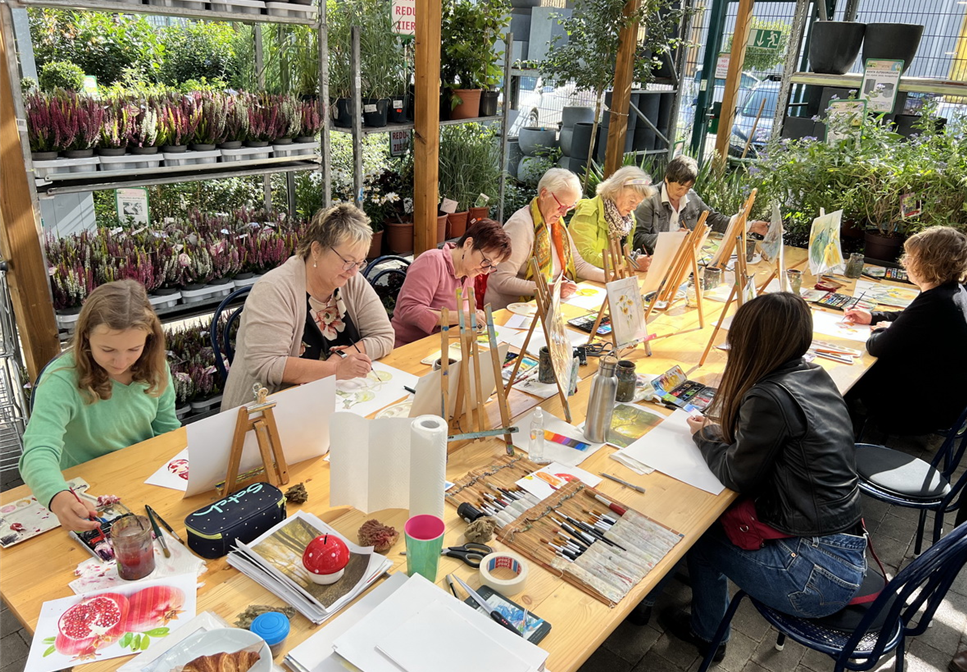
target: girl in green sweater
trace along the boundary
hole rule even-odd
[[[93,530],[98,524],[88,519],[94,508],[78,501],[69,490],[61,470],[118,450],[179,427],[175,411],[175,395],[167,363],[165,342],[159,319],[149,304],[144,287],[132,279],[103,284],[90,294],[80,313],[71,349],[47,366],[35,389],[32,415],[24,435],[24,451],[19,464],[21,475],[38,500],[52,511],[66,530]]]

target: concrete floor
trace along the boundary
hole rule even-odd
[[[651,625],[640,627],[624,622],[580,668],[580,672],[695,672],[702,661],[693,647],[665,634],[653,618]],[[731,672],[824,672],[833,668],[831,658],[788,641],[782,653],[774,650],[775,633],[746,600],[735,615],[733,633],[725,660],[712,670]],[[905,668],[911,672],[944,671],[955,653],[967,648],[967,571],[961,571],[929,630],[921,637],[908,641]],[[878,555],[891,575],[911,561],[917,514],[914,510],[892,507],[864,497],[864,515]],[[31,639],[3,603],[0,619],[0,672],[23,672]],[[658,610],[670,606],[686,606],[690,599],[690,589],[679,581],[673,581],[658,604]],[[891,441],[890,445],[928,459],[940,441]],[[876,670],[884,672],[895,669],[892,654],[884,657]],[[3,478],[3,488],[15,487],[20,481]],[[947,530],[952,528],[953,514],[948,516]]]

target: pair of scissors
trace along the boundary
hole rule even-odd
[[[483,558],[493,552],[492,548],[484,544],[472,542],[468,542],[460,546],[453,546],[442,549],[441,555],[459,559],[469,566],[475,568],[479,567]]]

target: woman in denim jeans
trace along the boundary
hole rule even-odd
[[[739,308],[728,334],[728,361],[719,390],[708,414],[717,422],[696,415],[689,419],[694,439],[710,467],[723,484],[754,502],[757,518],[785,538],[769,540],[753,551],[734,545],[722,524],[716,523],[686,554],[693,594],[691,613],[662,614],[666,631],[696,645],[704,655],[725,613],[729,602],[728,578],[756,599],[780,611],[805,617],[824,617],[845,607],[858,591],[867,569],[850,417],[842,397],[826,371],[802,359],[812,341],[812,316],[804,300],[788,292],[760,296]],[[716,651],[715,661],[724,658],[725,644]]]

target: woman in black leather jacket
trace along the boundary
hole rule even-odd
[[[850,417],[843,399],[826,371],[801,359],[811,344],[813,330],[810,309],[800,297],[787,293],[762,295],[739,308],[728,334],[728,361],[719,390],[710,412],[717,424],[697,415],[689,420],[694,440],[714,473],[725,486],[754,501],[757,517],[784,538],[768,540],[757,550],[744,550],[731,542],[721,523],[715,524],[686,554],[693,593],[691,615],[680,613],[662,618],[667,632],[693,643],[705,654],[729,603],[728,578],[758,600],[780,611],[805,617],[823,617],[846,607],[861,585],[867,568]],[[716,653],[716,661],[724,657],[724,643]]]

